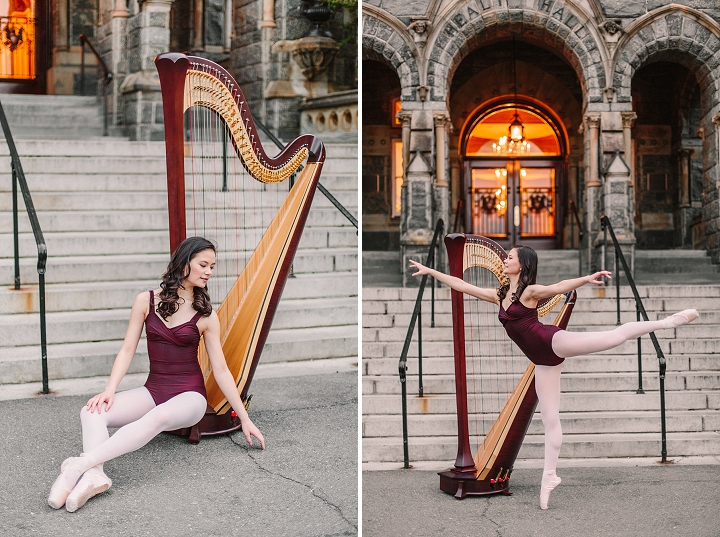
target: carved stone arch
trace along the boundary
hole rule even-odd
[[[371,59],[386,64],[397,72],[401,85],[401,97],[403,101],[410,101],[415,100],[417,88],[420,84],[420,79],[417,59],[418,55],[416,46],[402,23],[390,15],[379,10],[370,11],[371,6],[363,5],[362,50],[363,59]]]
[[[438,19],[433,34],[428,41],[429,56],[427,82],[430,89],[430,99],[436,101],[446,101],[453,74],[462,60],[472,51],[487,43],[515,36],[525,41],[538,43],[565,58],[577,73],[585,99],[589,102],[603,102],[603,89],[606,85],[605,63],[608,59],[607,49],[595,25],[583,10],[570,0],[537,0],[533,8],[528,8],[521,0],[511,0],[502,7],[494,5],[490,0],[462,0],[456,3]]]
[[[702,13],[686,7],[675,4],[671,4],[639,18],[627,28],[627,32],[621,39],[615,52],[613,76],[613,85],[616,89],[618,102],[631,102],[631,82],[635,73],[641,66],[654,61],[672,61],[682,64],[695,73],[703,95],[712,98],[718,90],[720,78],[720,25]]]

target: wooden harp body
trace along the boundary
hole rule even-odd
[[[224,68],[206,59],[177,53],[163,53],[155,59],[162,91],[166,146],[170,247],[173,252],[186,237],[191,222],[186,222],[186,202],[201,197],[194,191],[186,194],[186,184],[195,185],[193,177],[223,174],[223,183],[202,191],[202,198],[220,200],[208,211],[207,220],[219,221],[220,234],[248,234],[228,223],[241,218],[251,220],[261,213],[278,211],[268,216],[266,229],[254,229],[261,238],[255,246],[239,246],[238,260],[224,263],[230,274],[217,311],[221,326],[221,344],[228,365],[245,406],[249,404],[248,390],[265,342],[304,227],[325,157],[325,150],[321,141],[312,135],[303,135],[291,141],[274,157],[267,155],[260,141],[260,136],[239,85]],[[216,383],[205,348],[201,341],[198,359],[204,375],[209,408],[202,421],[191,430],[185,429],[176,432],[190,435],[190,442],[196,442],[204,435],[220,434],[241,428],[240,423]],[[200,120],[195,120],[197,132],[204,128],[215,133],[213,151],[225,154],[214,157],[205,153],[196,158],[186,138],[194,117],[185,113],[190,109],[204,112]],[[227,185],[228,159],[234,159],[235,168],[252,179],[249,198],[256,198],[254,207],[241,209],[236,201],[246,193],[234,191]],[[276,203],[271,207],[262,205],[266,188],[291,178],[295,179],[291,188],[275,185]],[[263,227],[255,222],[247,227]],[[205,215],[192,217],[205,221]],[[218,265],[224,252],[218,252]],[[224,214],[234,211],[235,217]]]
[[[473,456],[470,445],[466,351],[466,318],[463,294],[454,290],[451,293],[452,308],[456,396],[458,427],[458,450],[455,467],[440,473],[440,489],[461,499],[468,495],[511,494],[509,480],[517,456],[537,405],[537,397],[534,384],[534,364],[530,363],[519,376],[519,380],[507,399],[494,422],[487,432],[477,453]],[[463,279],[466,270],[475,267],[488,271],[497,286],[506,283],[507,277],[503,272],[503,261],[507,255],[501,246],[486,237],[458,234],[451,234],[445,237],[451,275]],[[538,312],[540,316],[550,313],[556,305],[566,298],[565,303],[552,324],[566,328],[576,299],[576,293],[572,291],[566,295],[557,295],[538,304]],[[484,341],[479,341],[480,349]]]

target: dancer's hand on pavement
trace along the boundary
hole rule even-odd
[[[412,274],[412,276],[421,276],[426,274],[430,274],[431,269],[425,266],[418,262],[411,260],[409,260],[410,266],[410,268],[414,268],[418,270],[418,272]]]
[[[106,405],[104,410],[107,412],[111,407],[114,401],[115,391],[106,389],[104,392],[95,396],[88,401],[86,407],[91,414],[97,410],[98,414],[102,412],[103,408],[103,403],[107,404]]]
[[[247,420],[242,420],[242,430],[249,445],[253,446],[252,435],[259,440],[261,444],[261,447],[264,451],[265,447],[264,437],[259,430],[248,417]]]
[[[588,276],[588,283],[591,283],[599,285],[604,285],[604,281],[599,278],[604,277],[611,279],[611,271],[600,271]]]

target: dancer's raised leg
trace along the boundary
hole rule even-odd
[[[657,330],[673,328],[686,324],[699,316],[695,310],[685,310],[661,320],[653,321],[630,322],[622,325],[612,330],[600,332],[577,332],[559,331],[553,336],[552,345],[553,350],[558,356],[565,358],[598,352],[611,349],[629,340],[637,338]]]
[[[542,509],[547,509],[550,493],[560,484],[561,480],[556,474],[556,467],[562,442],[562,432],[559,414],[560,406],[560,386],[561,366],[549,366],[535,365],[535,386],[545,432],[545,455],[544,468],[541,486],[540,503]]]

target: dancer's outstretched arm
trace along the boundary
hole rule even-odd
[[[104,391],[90,399],[86,406],[91,413],[97,410],[98,414],[103,411],[103,403],[106,403],[104,410],[108,410],[112,407],[116,390],[127,371],[134,357],[141,335],[144,322],[149,310],[150,305],[149,292],[141,292],[136,298],[132,307],[129,324],[122,347],[115,360],[108,383]]]
[[[558,294],[563,294],[576,289],[586,284],[590,283],[603,286],[604,282],[599,278],[604,277],[611,278],[611,271],[600,271],[590,275],[574,279],[564,280],[555,284],[546,286],[537,284],[531,285],[526,288],[523,293],[523,297],[530,299],[539,300],[552,297]]]
[[[242,430],[248,443],[252,445],[252,435],[260,441],[262,449],[266,449],[263,436],[250,419],[239,394],[232,374],[227,366],[220,341],[220,323],[217,315],[214,310],[206,320],[206,326],[202,333],[214,375],[219,387],[236,413],[240,418],[242,425]]]
[[[496,289],[482,288],[470,284],[459,278],[451,276],[425,266],[415,261],[410,260],[410,268],[414,268],[419,271],[411,275],[416,276],[420,276],[427,274],[433,277],[442,283],[458,291],[495,304],[499,304],[499,301]]]

